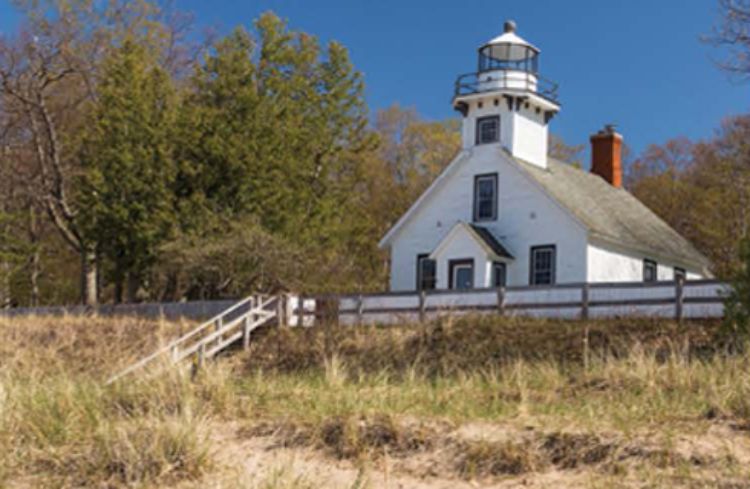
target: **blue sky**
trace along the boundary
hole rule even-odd
[[[559,83],[563,111],[552,121],[552,130],[571,143],[586,143],[589,135],[607,122],[615,122],[634,151],[682,134],[694,139],[709,137],[725,116],[750,110],[750,84],[741,85],[729,80],[713,63],[720,53],[699,41],[700,36],[709,33],[717,18],[717,0],[630,0],[626,2],[604,2],[596,0],[563,1],[481,0],[448,1],[440,0],[361,0],[272,0],[238,1],[173,0],[179,9],[192,11],[199,26],[215,26],[223,33],[238,24],[249,24],[261,11],[272,10],[288,20],[291,27],[318,35],[323,40],[336,39],[348,47],[356,67],[365,74],[368,103],[373,110],[396,103],[415,107],[425,118],[438,119],[456,116],[449,105],[455,76],[476,68],[476,47],[501,32],[504,19],[512,18],[517,22],[519,35],[541,48],[541,73]],[[19,22],[8,0],[0,0],[0,31],[12,31]]]

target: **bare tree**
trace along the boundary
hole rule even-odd
[[[9,169],[9,148],[7,139],[8,129],[5,125],[0,134],[0,182],[2,182],[2,188],[0,188],[0,246],[6,240],[10,233],[10,226],[8,221],[9,205],[11,200],[12,186]],[[0,249],[0,309],[6,308],[11,305],[11,290],[10,286],[11,266],[10,259],[7,255],[7,251]]]
[[[157,4],[144,1],[116,0],[104,3],[73,0],[27,1],[20,0],[18,4],[27,21],[26,29],[13,39],[0,39],[0,96],[6,111],[21,121],[20,137],[35,168],[24,181],[36,201],[28,203],[27,237],[32,241],[38,240],[40,229],[36,210],[43,209],[64,240],[81,258],[81,302],[87,305],[97,304],[98,272],[96,237],[87,236],[77,213],[76,180],[81,171],[76,146],[78,134],[97,99],[97,79],[102,61],[110,50],[127,38],[136,38],[161,55],[161,62],[166,69],[175,74],[185,71],[198,51],[184,40],[191,27],[191,19],[176,12],[159,10]],[[39,263],[38,254],[30,258],[33,299]]]
[[[750,0],[718,0],[719,9],[721,17],[719,24],[714,29],[712,35],[708,36],[705,40],[717,46],[726,50],[727,54],[724,60],[719,62],[719,66],[726,71],[743,79],[750,79]]]
[[[4,43],[0,46],[0,89],[6,98],[6,106],[23,120],[25,140],[33,154],[40,181],[37,198],[66,242],[81,255],[81,301],[87,305],[97,304],[96,284],[97,280],[97,269],[95,243],[87,239],[76,221],[76,211],[70,195],[71,180],[75,171],[75,165],[65,151],[62,135],[65,122],[71,118],[88,96],[84,79],[70,62],[67,53],[71,46],[72,38],[66,31],[51,29],[33,34],[25,33],[14,44]]]

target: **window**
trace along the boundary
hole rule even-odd
[[[644,259],[643,264],[643,282],[653,282],[657,281],[657,264],[655,261],[648,259]]]
[[[417,290],[433,290],[436,286],[436,264],[435,260],[429,259],[429,254],[420,254],[417,258]]]
[[[498,177],[496,173],[491,174],[476,175],[474,185],[474,221],[487,221],[496,220],[497,216],[497,189]]]
[[[555,275],[556,247],[553,245],[540,246],[532,247],[530,255],[530,285],[551,285],[555,283]]]
[[[506,286],[507,282],[507,277],[506,264],[501,262],[494,262],[492,266],[492,286],[497,287],[502,287]]]
[[[473,259],[468,259],[464,260],[450,260],[449,265],[450,279],[449,288],[454,289],[472,289],[474,286],[474,263]]]
[[[499,116],[488,116],[486,117],[481,117],[476,119],[476,144],[478,145],[498,142],[500,138],[500,120]]]
[[[684,281],[686,278],[686,270],[682,268],[678,267],[674,267],[674,272],[673,270],[674,276],[674,280],[676,281],[680,280]]]

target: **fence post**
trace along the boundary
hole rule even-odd
[[[590,363],[590,343],[589,345],[590,328],[588,323],[586,323],[584,334],[583,343],[583,357],[584,369],[587,374],[589,369]]]
[[[505,287],[499,287],[497,290],[497,302],[498,314],[501,316],[505,314],[506,298],[506,291]]]
[[[684,278],[680,276],[681,277],[677,277],[675,288],[675,318],[678,322],[682,322],[684,313],[683,309],[684,299]]]
[[[419,322],[424,324],[426,315],[426,290],[420,290],[419,295]]]
[[[298,317],[298,326],[304,326],[304,318],[305,314],[304,307],[304,296],[301,294],[299,294],[298,297],[297,311]]]
[[[333,317],[334,322],[337,327],[340,326],[340,318],[341,302],[341,298],[339,295],[335,295],[333,301],[334,301],[334,305],[333,309],[334,319]]]
[[[587,282],[583,284],[581,291],[581,299],[582,303],[581,310],[581,319],[585,320],[589,319],[589,283]]]
[[[361,326],[363,322],[364,305],[364,301],[363,296],[361,293],[358,297],[357,302],[357,317],[356,322],[358,326]]]
[[[200,369],[204,365],[206,357],[206,345],[205,343],[201,343],[198,353],[198,366]]]

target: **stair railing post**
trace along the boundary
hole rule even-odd
[[[589,283],[587,282],[583,284],[581,291],[581,319],[585,320],[589,319],[589,294],[590,296]]]
[[[284,324],[284,295],[280,294],[277,299],[276,315],[277,317],[277,326],[281,328]]]
[[[504,286],[502,286],[497,289],[497,304],[498,314],[502,316],[505,314],[506,300],[506,290]]]
[[[198,366],[199,368],[203,367],[206,359],[206,345],[205,343],[201,343],[198,353]]]
[[[243,349],[248,351],[250,343],[250,325],[251,323],[250,318],[251,312],[245,315],[243,322]]]
[[[675,289],[675,318],[678,322],[682,322],[684,314],[684,277],[678,276],[676,280]]]

